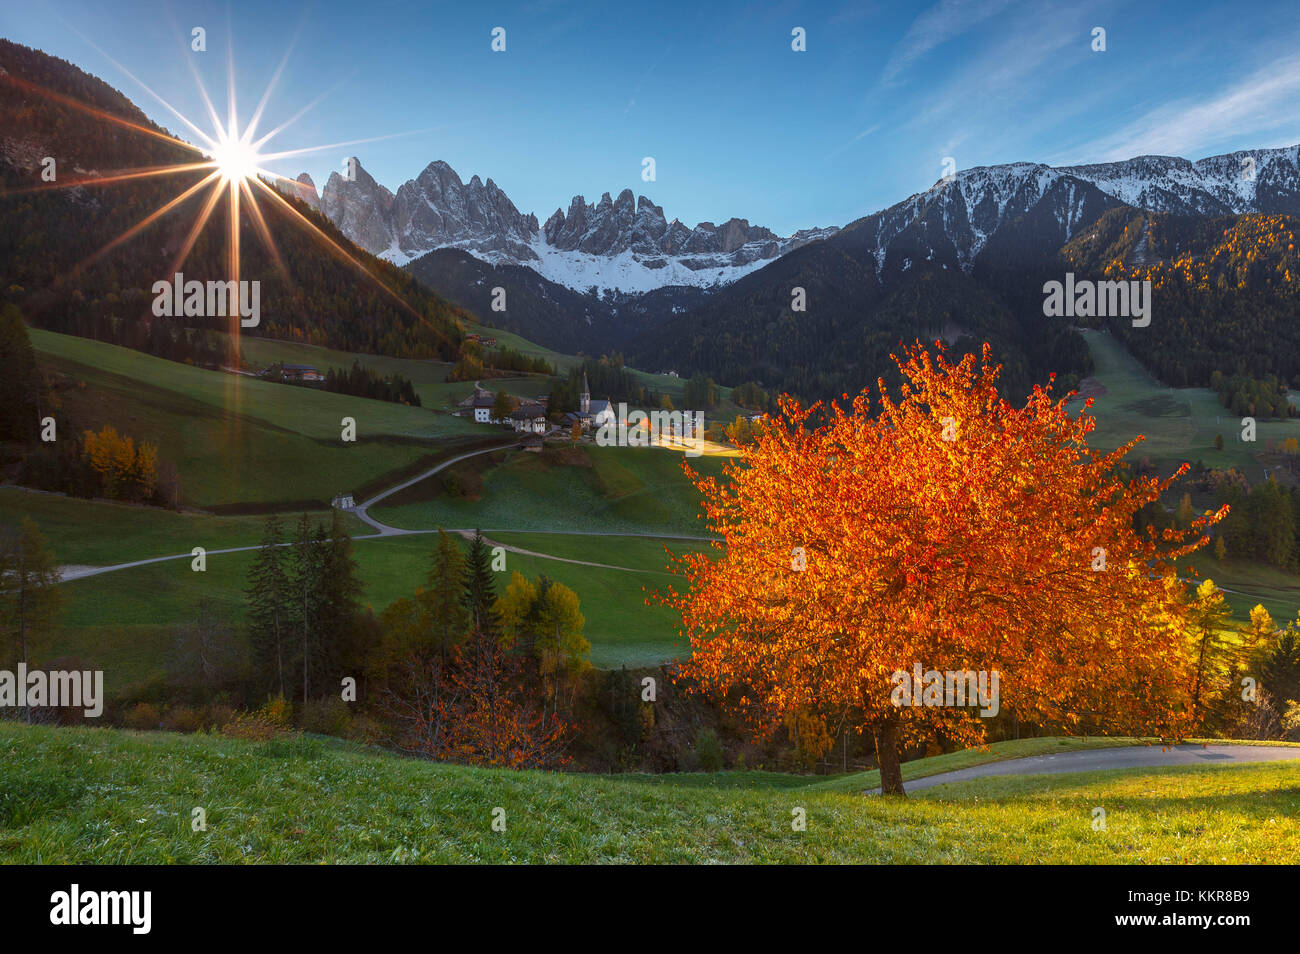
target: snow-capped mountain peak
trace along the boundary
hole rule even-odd
[[[864,220],[874,245],[878,272],[883,272],[891,261],[948,258],[966,270],[1008,223],[1034,221],[1037,236],[1060,247],[1107,206],[1121,203],[1150,211],[1187,215],[1217,215],[1272,212],[1300,214],[1300,145],[1276,149],[1253,149],[1192,161],[1178,157],[1144,156],[1117,162],[1058,167],[1026,162],[969,168]]]
[[[536,215],[523,215],[490,177],[485,183],[476,174],[466,184],[446,162],[438,160],[390,194],[355,161],[355,180],[332,173],[321,195],[320,208],[351,238],[366,249],[401,264],[437,248],[458,247],[490,263],[527,265],[548,279],[580,291],[644,292],[667,285],[711,286],[730,282],[795,247],[836,232],[836,228],[804,230],[786,239],[737,217],[718,226],[704,221],[691,230],[676,218],[668,222],[661,207],[626,188],[615,197],[606,191],[594,205],[580,195],[571,198],[567,213],[559,207],[540,227]]]

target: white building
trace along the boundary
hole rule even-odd
[[[615,412],[609,400],[592,401],[587,377],[584,371],[582,390],[580,396],[580,414],[585,416],[583,423],[584,427],[598,428],[607,423],[612,425],[616,419]]]
[[[489,393],[485,394],[481,393],[475,396],[473,403],[473,413],[475,421],[481,423],[500,423],[498,419],[493,417],[493,409],[495,405],[495,397]]]
[[[510,416],[510,423],[516,432],[525,433],[544,434],[547,429],[546,409],[541,405],[534,403],[520,405]]]

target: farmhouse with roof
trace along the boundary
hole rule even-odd
[[[547,429],[546,408],[539,403],[530,402],[521,403],[517,409],[510,414],[510,422],[515,431],[522,433],[544,434]]]

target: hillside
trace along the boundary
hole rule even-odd
[[[1213,859],[1221,863],[1288,863],[1300,849],[1293,762],[988,779],[919,793],[903,802],[825,788],[818,780],[759,772],[665,776],[591,776],[465,768],[410,760],[317,738],[251,743],[212,736],[32,727],[2,723],[0,735],[0,850],[13,861],[51,863],[684,863],[815,863],[1177,864]],[[1107,831],[1092,831],[1092,808],[1108,805]],[[207,831],[191,831],[193,808],[205,808]],[[807,831],[792,831],[793,809],[806,811]],[[492,830],[493,811],[504,810],[505,832]]]
[[[1105,322],[1148,369],[1171,386],[1208,385],[1215,371],[1227,376],[1240,372],[1259,379],[1271,374],[1285,383],[1300,384],[1300,328],[1294,319],[1300,308],[1300,262],[1295,243],[1298,220],[1292,215],[1233,215],[1205,218],[1141,212],[1127,207],[1110,211],[1061,250],[1068,268],[1112,280],[1151,281],[1154,318],[1148,327],[1136,328],[1124,320]]]
[[[31,335],[40,366],[62,384],[55,391],[62,425],[72,433],[110,425],[134,438],[156,443],[163,458],[175,461],[180,473],[182,501],[189,506],[228,507],[273,504],[287,507],[326,504],[337,492],[353,492],[389,473],[407,467],[432,453],[434,440],[457,441],[483,435],[473,423],[432,410],[290,386],[198,368],[89,339],[32,329]],[[339,423],[346,415],[357,420],[357,442],[343,443]]]
[[[199,280],[227,278],[226,203],[220,201],[186,256],[179,255],[207,199],[201,188],[131,239],[109,246],[204,178],[206,169],[181,168],[203,158],[149,121],[124,95],[71,64],[6,40],[0,40],[0,230],[0,285],[32,321],[49,329],[105,340],[166,357],[215,363],[225,356],[225,318],[160,321],[151,312],[153,283],[179,269]],[[275,252],[259,239],[260,227],[247,202],[241,205],[241,279],[261,281],[262,321],[253,333],[371,352],[450,360],[457,356],[465,314],[416,283],[407,273],[360,250],[326,218],[298,200],[288,206],[262,198],[258,203]],[[39,160],[54,157],[59,178],[43,184]],[[175,168],[168,174],[114,179],[115,172]]]

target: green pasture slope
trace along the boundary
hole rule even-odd
[[[1300,420],[1258,420],[1256,443],[1239,442],[1240,420],[1223,407],[1209,388],[1170,388],[1160,385],[1113,337],[1105,332],[1082,330],[1096,364],[1094,377],[1105,389],[1090,411],[1099,421],[1090,443],[1109,451],[1141,433],[1145,439],[1128,456],[1132,462],[1148,457],[1164,475],[1183,463],[1205,462],[1205,466],[1224,469],[1235,467],[1253,483],[1265,479],[1264,467],[1254,455],[1264,449],[1267,442],[1300,436]],[[1201,578],[1211,578],[1223,589],[1236,617],[1244,621],[1255,604],[1263,604],[1280,624],[1295,619],[1300,607],[1300,576],[1267,565],[1230,560],[1220,564],[1207,548],[1182,561],[1184,566],[1193,566]],[[1193,495],[1196,507],[1211,508],[1215,503],[1206,495]],[[1215,436],[1224,436],[1224,451],[1215,450]],[[1182,495],[1175,484],[1174,494]]]
[[[346,352],[300,343],[245,336],[240,342],[245,361],[261,369],[277,362],[312,365],[323,373],[330,368],[350,369],[354,361],[381,375],[397,374],[410,380],[426,409],[451,409],[473,391],[473,381],[449,382],[445,378],[454,365],[440,361],[398,358]],[[531,399],[548,394],[554,379],[549,375],[531,374],[482,379],[481,386],[505,390],[512,395]]]
[[[484,426],[426,409],[265,382],[256,379],[200,369],[96,341],[31,329],[32,342],[45,369],[67,375],[75,387],[58,392],[67,409],[96,428],[108,423],[136,439],[157,443],[162,458],[174,461],[180,470],[183,500],[191,506],[202,506],[328,500],[336,493],[353,489],[427,456],[437,443],[486,434]],[[356,419],[357,442],[341,442],[342,418]]]
[[[573,455],[562,459],[513,450],[465,464],[481,470],[483,491],[480,499],[447,496],[437,481],[418,484],[382,502],[372,513],[378,520],[405,529],[426,529],[438,526],[509,530],[592,531],[616,533],[708,536],[706,524],[699,517],[699,495],[682,470],[683,454],[656,448],[602,447],[583,445]],[[704,456],[685,460],[694,471],[709,475],[721,474],[726,458]]]
[[[1090,443],[1108,451],[1142,434],[1146,439],[1133,450],[1130,459],[1134,461],[1147,457],[1165,473],[1184,462],[1202,461],[1209,467],[1222,468],[1236,467],[1253,482],[1263,479],[1263,468],[1253,455],[1263,450],[1267,441],[1300,436],[1300,419],[1258,421],[1257,441],[1253,444],[1240,442],[1241,420],[1231,414],[1208,388],[1171,388],[1160,385],[1110,334],[1098,331],[1082,330],[1095,362],[1094,378],[1105,388],[1105,393],[1096,398],[1091,412],[1099,421]],[[1214,445],[1216,434],[1224,437],[1224,451],[1217,451]]]
[[[28,515],[41,527],[60,566],[102,566],[176,554],[183,558],[67,581],[61,587],[63,602],[58,635],[40,652],[53,656],[73,656],[113,674],[113,696],[164,672],[178,626],[194,621],[197,602],[204,597],[238,629],[244,620],[247,577],[255,552],[217,553],[222,548],[258,545],[263,531],[263,517],[226,517],[64,497],[9,487],[0,489],[0,524],[15,525]],[[695,542],[648,538],[539,533],[500,533],[491,542],[526,550],[531,554],[507,552],[505,572],[498,575],[498,588],[503,590],[516,570],[533,579],[544,574],[574,589],[581,599],[593,664],[602,667],[654,665],[681,655],[674,614],[651,598],[671,583],[665,547],[679,553],[706,546]],[[435,538],[431,533],[391,538],[356,540],[354,550],[367,604],[378,612],[424,583]],[[208,551],[205,572],[194,572],[188,553],[197,545]],[[361,537],[374,532],[351,514],[346,518],[349,532]],[[281,516],[288,525],[297,517],[291,513]]]
[[[93,501],[11,487],[0,487],[0,525],[17,526],[25,516],[34,520],[46,538],[59,566],[103,566],[191,551],[196,546],[212,549],[259,544],[265,518],[250,516],[215,516],[205,513],[177,512],[154,507],[97,500]],[[349,527],[359,533],[369,529],[361,521],[349,516]]]
[[[756,772],[647,778],[478,769],[417,761],[319,737],[251,743],[214,736],[0,724],[0,855],[16,863],[710,863],[931,863],[1080,864],[1291,863],[1300,851],[1300,790],[1296,787],[1294,761],[984,779],[917,793],[904,800],[874,798],[824,785],[825,780]],[[196,804],[206,809],[207,831],[192,832],[189,818]],[[1092,808],[1107,805],[1107,831],[1092,831]],[[505,809],[506,831],[492,831],[493,809]],[[794,810],[804,809],[807,830],[793,830]]]

